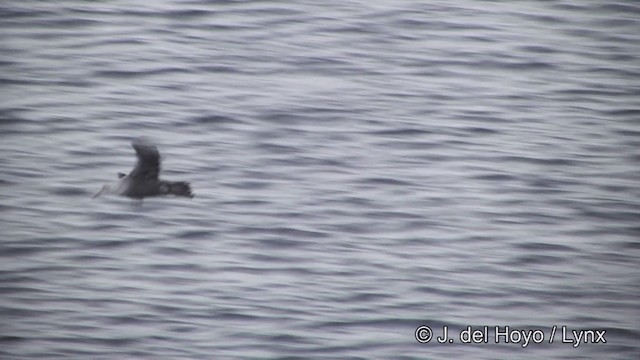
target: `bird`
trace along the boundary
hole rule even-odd
[[[114,184],[106,184],[91,198],[95,198],[103,194],[115,194],[141,200],[146,197],[169,195],[192,198],[194,197],[189,183],[184,181],[168,181],[159,179],[160,165],[160,154],[156,146],[148,140],[144,138],[137,138],[130,143],[136,153],[137,159],[137,164],[129,174],[118,173],[119,180]]]

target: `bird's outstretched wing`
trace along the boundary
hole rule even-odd
[[[160,169],[160,155],[156,146],[144,139],[136,139],[132,141],[132,146],[136,152],[138,160],[136,165],[129,176],[135,179],[143,179],[149,181],[158,180]]]

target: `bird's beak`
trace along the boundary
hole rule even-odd
[[[96,193],[92,196],[92,199],[94,199],[99,196],[106,190],[107,186],[106,185],[102,187],[101,190]]]

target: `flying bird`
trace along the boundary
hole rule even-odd
[[[118,173],[118,183],[104,185],[100,191],[93,195],[93,199],[103,194],[115,194],[125,196],[136,199],[141,199],[154,196],[171,195],[193,198],[190,185],[188,182],[181,181],[177,182],[163,180],[159,179],[160,165],[160,155],[156,146],[144,139],[139,138],[132,141],[132,146],[136,153],[138,160],[136,165],[132,171],[127,175],[123,173]]]

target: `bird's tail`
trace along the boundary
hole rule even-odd
[[[162,193],[167,194],[192,198],[195,196],[192,194],[190,184],[187,182],[180,182],[162,181],[160,187]]]

